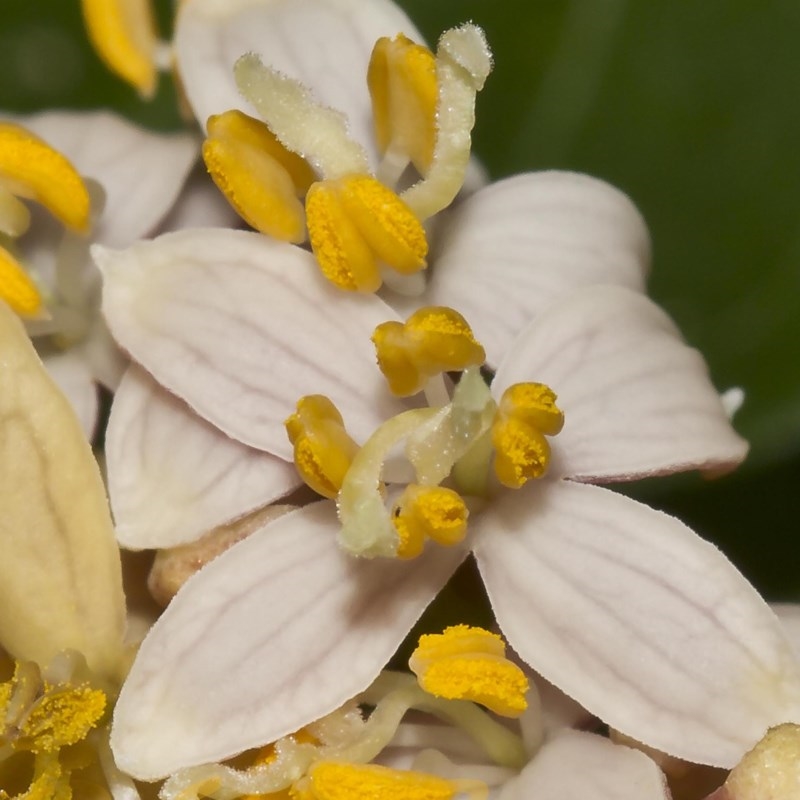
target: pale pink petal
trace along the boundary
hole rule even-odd
[[[770,726],[791,719],[800,721],[800,668],[772,611],[722,553],[675,519],[606,489],[559,480],[506,495],[472,525],[478,536],[476,554],[499,625],[516,651],[536,670],[618,731],[674,756],[715,766],[732,767]]]
[[[99,313],[99,308],[94,308],[95,315],[85,339],[77,345],[95,380],[113,392],[116,390],[129,363],[127,356],[119,347],[111,335],[105,322]]]
[[[204,167],[199,167],[190,176],[182,192],[172,209],[159,225],[159,232],[175,231],[189,228],[212,227],[239,228],[243,226],[242,220],[212,181]]]
[[[498,800],[610,800],[671,800],[664,775],[656,764],[642,752],[616,744],[598,735],[576,731],[566,731],[546,743],[517,777],[512,779],[499,795]]]
[[[794,603],[772,603],[771,607],[778,617],[783,628],[799,660],[800,658],[800,604]]]
[[[199,156],[199,144],[195,137],[184,133],[162,134],[149,131],[111,113],[103,111],[79,112],[48,111],[35,115],[17,118],[19,122],[67,156],[80,173],[99,182],[106,194],[105,208],[92,236],[93,240],[112,247],[124,246],[152,231],[174,203],[193,164]]]
[[[69,401],[89,442],[93,439],[96,424],[98,409],[98,393],[92,374],[79,352],[72,350],[62,352],[44,353],[40,354],[45,367],[52,378]]]
[[[133,365],[126,374],[115,397],[106,436],[106,451],[109,493],[116,524],[117,539],[122,546],[134,549],[169,548],[195,540],[213,528],[238,518],[287,494],[301,483],[294,466],[267,453],[250,448],[228,437],[193,413],[185,404],[167,392],[139,367]]]
[[[648,233],[639,211],[623,193],[598,179],[575,173],[541,172],[519,175],[492,184],[474,194],[447,214],[435,234],[428,290],[422,299],[427,304],[452,306],[466,317],[486,350],[490,364],[499,365],[517,335],[529,321],[562,296],[585,285],[616,284],[639,290],[643,289],[650,253]]]
[[[710,381],[707,367],[700,353],[685,344],[671,319],[644,295],[625,289],[607,286],[587,288],[548,309],[521,334],[497,373],[491,390],[498,397],[512,383],[532,381],[548,384],[558,396],[558,404],[566,416],[563,431],[551,440],[554,456],[553,473],[584,481],[630,480],[645,476],[691,469],[717,470],[730,469],[743,460],[748,444],[732,430],[722,401]]]
[[[292,453],[283,422],[295,409],[296,401],[305,394],[325,394],[339,407],[353,437],[363,442],[385,418],[403,409],[401,403],[390,396],[376,364],[370,337],[376,325],[395,316],[389,307],[373,295],[359,296],[339,291],[321,277],[310,252],[254,233],[216,229],[172,233],[118,252],[97,248],[92,251],[105,275],[103,309],[112,332],[120,344],[164,386],[188,402],[196,412],[239,441],[291,461]]]
[[[372,49],[378,38],[403,32],[416,41],[422,41],[422,37],[404,12],[389,0],[273,0],[194,0],[183,7],[178,19],[175,41],[178,68],[190,103],[200,124],[204,126],[209,116],[236,107],[254,116],[254,110],[241,98],[233,79],[233,65],[245,52],[260,55],[264,63],[306,84],[319,102],[347,114],[352,136],[363,145],[371,142],[373,137],[370,100],[366,85],[367,67]]]
[[[342,553],[335,542],[338,523],[333,502],[324,501],[285,515],[224,553],[189,580],[164,613],[143,644],[119,698],[114,715],[112,745],[119,767],[137,778],[153,780],[186,766],[223,759],[245,749],[275,740],[332,711],[371,683],[425,608],[465,555],[459,548],[432,548],[415,562],[355,560]]]

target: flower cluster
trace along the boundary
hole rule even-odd
[[[0,458],[3,462],[0,639],[0,798],[69,800],[102,785],[115,800],[137,799],[143,782],[158,782],[161,800],[256,798],[579,798],[670,800],[671,795],[722,800],[789,799],[797,781],[800,663],[782,623],[725,556],[678,521],[605,486],[692,470],[718,476],[736,467],[748,452],[702,359],[645,291],[650,238],[631,200],[600,180],[565,172],[530,173],[490,183],[470,151],[476,99],[493,67],[484,32],[470,23],[444,32],[434,51],[392,0],[182,0],[172,43],[159,43],[147,0],[83,0],[88,34],[106,63],[148,97],[162,70],[174,70],[193,118],[191,133],[148,134],[108,114],[49,114],[0,122]],[[475,563],[491,606],[494,631],[460,624],[420,637],[411,630],[464,563]],[[121,548],[158,551],[149,586],[167,609],[138,604],[144,580],[134,573],[126,612]],[[114,395],[102,442],[106,485],[90,447],[98,420],[98,382]],[[414,648],[405,671],[395,655],[410,641]]]

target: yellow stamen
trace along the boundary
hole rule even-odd
[[[499,715],[513,717],[521,715],[527,707],[526,693],[529,687],[528,680],[520,668],[505,657],[505,644],[500,636],[479,628],[460,625],[447,628],[442,634],[431,634],[420,637],[419,644],[409,660],[409,667],[416,675],[423,690],[438,697],[468,700],[482,704]]]
[[[89,38],[96,52],[109,69],[135,88],[143,98],[149,98],[154,95],[157,82],[157,72],[155,62],[155,53],[157,38],[154,16],[150,0],[82,0],[82,6],[84,22]]]
[[[315,764],[310,768],[307,778],[299,782],[292,790],[293,800],[415,800],[451,800],[461,789],[459,783],[425,773],[396,770],[373,764],[352,764],[322,761]]]
[[[43,205],[67,227],[82,233],[88,231],[90,220],[90,199],[86,186],[72,164],[62,155],[22,127],[12,123],[0,123],[0,182],[14,194],[37,201]]]
[[[346,432],[342,416],[327,397],[320,395],[309,395],[300,399],[297,404],[296,412],[286,420],[285,425],[290,440],[294,446],[294,459],[297,470],[301,477],[314,491],[328,498],[336,497],[359,447]]]
[[[726,798],[735,800],[795,800],[800,786],[800,726],[792,723],[786,723],[770,729],[754,748],[747,753],[739,764],[734,768],[725,784]]]
[[[425,307],[412,314],[404,325],[397,322],[388,322],[378,326],[373,334],[372,340],[376,348],[378,363],[393,393],[402,396],[409,396],[421,390],[429,378],[444,371],[458,371],[484,363],[485,351],[475,338],[467,322],[458,312],[446,307]]]
[[[564,415],[555,404],[556,394],[544,384],[532,383],[520,383],[510,387],[503,393],[492,429],[492,443],[495,449],[494,469],[500,482],[511,488],[521,488],[528,480],[542,477],[547,471],[551,458],[551,450],[545,435],[556,435],[561,431],[564,421]]]
[[[375,291],[382,284],[377,264],[381,262],[403,274],[410,274],[426,267],[427,241],[423,226],[396,194],[369,175],[357,174],[321,182],[311,187],[306,200],[306,214],[310,242],[324,275],[340,288],[365,292]]]
[[[6,302],[16,314],[28,318],[35,318],[43,316],[43,300],[35,284],[25,270],[7,250],[0,246],[0,299]]]
[[[407,154],[419,172],[424,174],[430,166],[433,156],[436,134],[436,111],[438,95],[435,57],[427,48],[414,43],[404,35],[400,34],[393,39],[384,37],[378,40],[373,50],[368,71],[368,84],[371,96],[376,137],[381,153],[393,146]]]
[[[437,486],[421,486],[410,483],[395,504],[392,519],[400,539],[397,556],[404,559],[414,558],[422,552],[425,538],[430,538],[443,546],[450,546],[462,541],[466,533],[468,510],[462,498],[454,490]]]

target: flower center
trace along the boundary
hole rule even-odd
[[[328,398],[312,395],[299,400],[297,413],[286,421],[288,435],[295,447],[295,465],[307,484],[326,497],[336,498],[341,527],[338,541],[344,550],[355,556],[413,558],[421,553],[428,538],[449,547],[465,538],[470,500],[481,503],[490,493],[489,479],[491,462],[498,482],[512,489],[545,475],[551,458],[547,437],[560,433],[564,420],[552,389],[540,383],[518,383],[505,390],[498,406],[479,369],[485,353],[463,316],[447,307],[426,307],[415,312],[405,323],[389,322],[378,325],[373,335],[379,365],[394,393],[405,397],[425,389],[433,397],[430,384],[437,381],[445,396],[441,406],[408,410],[383,423],[360,449],[345,432],[343,419]],[[414,481],[401,488],[392,482],[385,486],[384,464],[400,443],[415,474]],[[463,372],[450,399],[442,372]],[[391,512],[386,505],[387,495],[393,502]]]
[[[18,197],[35,200],[44,206],[68,228],[79,233],[87,233],[90,223],[90,201],[88,189],[78,173],[66,158],[21,126],[11,123],[0,123],[0,297],[20,316],[34,318],[43,316],[43,300],[37,286],[12,252],[10,239],[17,238],[26,232],[30,224],[30,213]]]

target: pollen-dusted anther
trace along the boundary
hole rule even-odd
[[[0,123],[0,185],[15,195],[39,202],[67,227],[80,233],[87,233],[90,223],[90,200],[87,188],[73,165],[61,154],[26,129],[13,123]]]
[[[296,412],[286,420],[285,425],[289,439],[294,446],[294,460],[298,473],[310,488],[329,499],[336,497],[359,447],[346,432],[342,416],[331,401],[323,395],[308,395],[298,400]]]
[[[310,243],[322,271],[326,278],[340,288],[351,291],[374,292],[381,286],[380,263],[404,274],[411,274],[425,268],[428,246],[425,231],[420,221],[394,192],[369,175],[354,174],[333,180],[326,180],[313,185],[306,196],[306,216]]]
[[[0,246],[0,300],[5,301],[14,312],[25,318],[37,318],[43,316],[43,302],[40,292],[31,278],[24,269],[6,249]]]
[[[409,667],[416,676],[422,689],[432,695],[448,699],[469,700],[483,705],[501,716],[518,717],[527,709],[526,694],[529,688],[528,680],[520,668],[505,657],[506,647],[501,637],[483,629],[464,625],[458,625],[446,628],[442,634],[423,635],[409,661]]]
[[[542,477],[547,471],[551,456],[550,445],[545,437],[559,434],[564,424],[564,415],[557,406],[555,393],[546,385],[537,383],[519,383],[509,387],[502,396],[492,428],[492,443],[495,450],[494,468],[500,482],[511,488],[521,488],[528,480]]]
[[[245,221],[258,231],[283,241],[301,243],[306,239],[305,216],[302,202],[298,198],[303,196],[315,179],[314,171],[301,157],[283,147],[265,124],[237,110],[231,110],[222,114],[211,116],[207,122],[208,136],[203,145],[203,157],[209,173],[230,204]]]
[[[89,38],[97,54],[110,70],[135,88],[143,98],[151,98],[155,92],[157,81],[157,71],[155,61],[157,38],[154,15],[150,0],[82,0],[84,23]]]
[[[431,774],[393,769],[375,764],[356,764],[326,761],[319,761],[310,768],[307,777],[298,782],[292,789],[293,800],[370,800],[374,798],[402,798],[406,800],[450,800],[463,791],[469,791],[474,786],[466,786],[466,781],[451,781]]]
[[[462,541],[466,533],[468,510],[465,503],[458,493],[445,487],[409,484],[395,503],[392,519],[400,540],[397,552],[397,558],[408,559],[421,555],[425,539],[429,538],[444,546],[450,546]]]
[[[398,396],[410,396],[423,389],[428,378],[446,371],[462,371],[469,367],[482,364],[485,359],[485,350],[476,340],[470,327],[462,315],[450,308],[433,306],[419,309],[410,316],[405,324],[394,322],[383,323],[375,329],[372,338],[376,351],[379,366],[389,384],[391,391]]]
[[[420,173],[424,174],[431,165],[436,137],[436,113],[438,94],[435,57],[429,49],[413,42],[401,33],[392,39],[385,36],[378,40],[372,52],[367,79],[372,102],[373,116],[376,139],[382,154],[391,148],[406,154]]]

